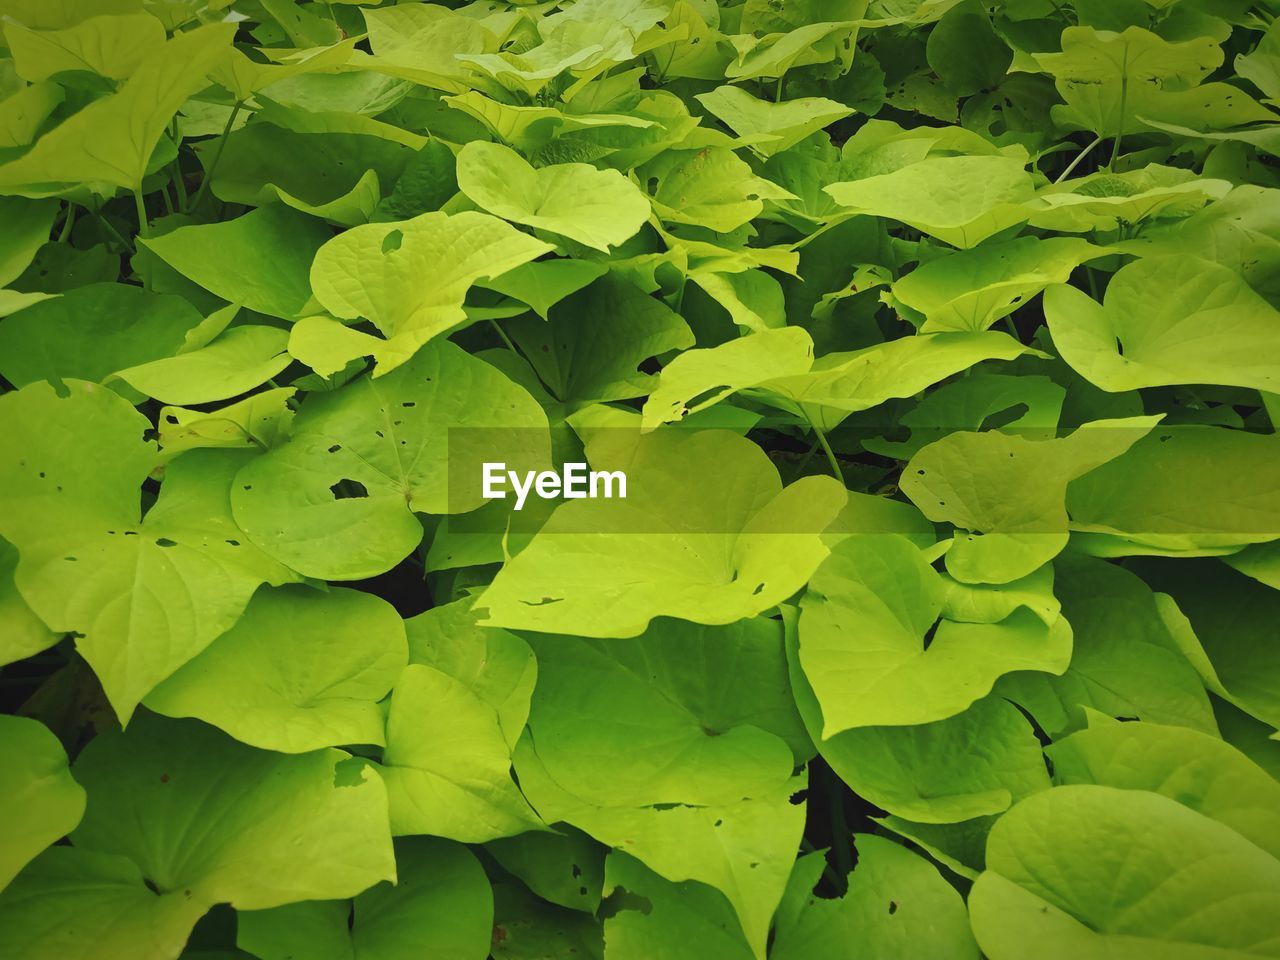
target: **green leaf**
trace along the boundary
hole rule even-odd
[[[1074,233],[1095,230],[1115,230],[1158,217],[1179,217],[1194,213],[1212,201],[1221,199],[1232,190],[1229,181],[1208,178],[1180,168],[1150,164],[1141,169],[1117,172],[1103,170],[1087,176],[1049,185],[1039,190],[1030,223],[1036,227]]]
[[[153,48],[118,91],[93,102],[39,138],[33,148],[20,157],[0,165],[0,189],[36,196],[60,192],[69,186],[88,184],[103,192],[112,187],[139,190],[152,152],[176,112],[190,96],[205,86],[207,74],[228,54],[235,29],[233,24],[209,24],[181,34]]]
[[[1074,634],[1070,666],[1058,676],[1020,673],[1003,678],[996,691],[1024,707],[1044,730],[1054,737],[1083,726],[1085,707],[1113,717],[1129,717],[1216,733],[1216,725],[1204,687],[1164,622],[1151,591],[1133,574],[1119,567],[1097,560],[1065,557],[1055,562],[1058,572],[1055,589]]]
[[[59,30],[71,27],[87,19],[98,16],[119,15],[136,12],[140,7],[138,0],[6,0],[4,10],[7,16],[33,29],[46,30]]]
[[[790,781],[775,795],[717,806],[595,807],[585,804],[547,774],[530,739],[524,739],[515,758],[522,787],[547,821],[568,821],[607,845],[621,848],[673,884],[693,880],[715,888],[729,898],[755,957],[763,959],[770,919],[782,897],[804,822],[804,806],[789,799],[807,785],[803,775]]]
[[[562,504],[521,553],[505,565],[477,603],[490,625],[593,637],[625,637],[640,634],[654,616],[672,616],[707,624],[725,624],[765,611],[798,590],[827,552],[818,536],[844,504],[844,490],[829,478],[809,477],[784,489],[772,464],[746,439],[725,431],[659,431],[639,441],[625,429],[622,437],[607,436],[588,456],[594,469],[627,469],[627,500],[589,499]]]
[[[1270,917],[1280,904],[1280,862],[1227,827],[1161,795],[1087,784],[1055,788],[1026,799],[995,824],[987,846],[987,871],[974,883],[969,901],[973,930],[984,953],[993,960],[1024,957],[1029,949],[1050,960],[1123,956],[1141,960],[1189,960],[1266,955],[1275,936]]]
[[[1157,589],[1170,593],[1178,608],[1173,610],[1157,594],[1157,602],[1166,627],[1171,630],[1180,650],[1198,671],[1206,687],[1271,727],[1280,727],[1280,699],[1275,682],[1280,675],[1280,657],[1266,641],[1270,623],[1280,607],[1280,593],[1214,561],[1181,561],[1174,567],[1167,561],[1142,568],[1142,573]]]
[[[750,166],[725,147],[709,147],[698,151],[668,151],[636,170],[640,180],[651,195],[654,213],[665,223],[692,224],[720,233],[732,232],[760,214],[766,199],[796,199],[790,192],[754,174]]]
[[[503,325],[553,396],[573,409],[594,403],[634,398],[649,392],[655,378],[639,369],[648,358],[692,346],[695,338],[684,320],[657,298],[652,297],[626,281],[609,274],[561,302],[551,311],[550,322],[531,318]],[[599,317],[608,314],[610,321],[602,324]]]
[[[459,152],[457,162],[458,187],[481,208],[504,219],[560,235],[605,252],[636,234],[650,216],[649,202],[639,190],[616,170],[597,170],[588,164],[574,163],[558,164],[535,169],[514,151],[499,144],[472,141]]]
[[[288,404],[296,389],[289,387],[264,390],[232,405],[208,412],[168,406],[162,408],[158,419],[160,445],[166,454],[175,455],[189,449],[201,448],[268,449],[281,444],[291,431],[294,413]]]
[[[1273,856],[1280,856],[1280,784],[1233,747],[1214,736],[1184,728],[1147,723],[1115,723],[1103,721],[1049,746],[1047,752],[1053,762],[1055,780],[1062,784],[1089,783],[1162,794],[1229,827]]]
[[[1011,241],[987,243],[973,249],[929,260],[892,284],[894,300],[924,316],[921,333],[949,331],[981,331],[1027,304],[1034,296],[1053,284],[1064,284],[1074,269],[1085,260],[1099,256],[1104,252],[1079,239],[1022,237]]]
[[[388,342],[380,345],[378,373],[383,374],[409,359],[426,342],[465,320],[462,303],[468,289],[481,278],[498,276],[547,252],[551,247],[486,214],[467,212],[451,215],[435,211],[405,221],[364,225],[349,230],[320,247],[311,268],[311,284],[320,303],[333,315],[345,320],[368,319],[386,336]],[[371,352],[367,349],[348,354],[341,362],[312,363],[306,354],[295,349],[297,357],[323,373],[339,370],[345,361]],[[426,272],[433,276],[430,285],[420,282]]]
[[[714,348],[688,350],[675,357],[661,372],[657,386],[652,390],[643,408],[643,429],[651,430],[666,422],[676,421],[702,410],[740,390],[763,385],[777,377],[807,373],[813,364],[813,342],[808,332],[800,327],[782,327],[731,340]]]
[[[513,749],[525,726],[530,711],[530,701],[537,675],[537,662],[527,643],[506,630],[479,626],[469,600],[460,600],[453,603],[437,606],[405,622],[411,662],[430,666],[463,683],[482,701],[496,711],[504,739]]]
[[[799,662],[822,709],[822,734],[825,739],[851,728],[929,723],[959,714],[987,694],[999,677],[1018,669],[1062,673],[1070,658],[1072,631],[1066,620],[1057,617],[1047,624],[1029,609],[1018,609],[998,623],[974,623],[941,618],[947,586],[912,543],[898,536],[851,537],[833,548],[830,558],[815,572],[802,603],[799,625]]]
[[[738,49],[739,57],[725,69],[725,77],[740,80],[762,77],[782,78],[793,67],[835,60],[850,49],[856,24],[845,22],[808,22],[759,38],[752,35]],[[858,20],[865,9],[864,4],[856,3],[846,6],[850,20]]]
[[[838,899],[821,899],[810,892],[820,866],[820,854],[812,854],[798,862],[778,919],[771,960],[802,960],[814,957],[865,957],[877,960],[900,957],[919,951],[929,956],[976,960],[979,956],[960,895],[926,860],[891,841],[869,833],[854,834],[858,857],[846,894]]]
[[[435,838],[412,838],[396,843],[397,878],[394,886],[383,882],[355,898],[352,937],[356,958],[409,957],[429,951],[461,960],[483,960],[488,954],[493,918],[492,893],[483,869],[472,853],[459,844]]]
[[[184,226],[164,235],[142,240],[143,245],[182,275],[225,300],[268,315],[291,320],[304,314],[311,299],[311,281],[307,278],[314,257],[331,233],[320,221],[282,206],[272,206],[256,209],[236,219],[217,223]]]
[[[52,646],[60,639],[34,612],[20,593],[15,582],[15,575],[19,557],[16,548],[6,541],[0,539],[0,666],[23,660]]]
[[[731,905],[723,894],[702,883],[691,881],[672,883],[624,852],[616,851],[609,855],[606,866],[607,913],[604,925],[610,960],[645,960],[660,956],[669,960],[697,960],[713,955],[719,960],[750,960],[754,956]]]
[[[286,352],[289,334],[277,328],[263,325],[233,326],[209,344],[198,349],[119,370],[115,375],[143,394],[169,404],[202,404],[230,399],[263,384],[285,369],[292,360]]]
[[[811,134],[853,113],[853,109],[835,101],[820,97],[807,97],[775,103],[759,99],[738,86],[721,86],[710,92],[696,95],[696,99],[711,113],[722,121],[762,156],[768,157],[787,149]]]
[[[364,12],[373,58],[356,58],[356,66],[406,79],[442,90],[461,90],[473,74],[468,66],[455,59],[456,53],[479,53],[488,48],[489,35],[477,20],[458,14],[432,15],[436,11],[411,8],[406,11],[370,10]]]
[[[332,20],[327,20],[308,8],[299,8],[282,0],[261,0],[261,6],[268,16],[278,24],[290,41],[299,46],[308,46],[333,42],[337,39],[338,29]]]
[[[585,960],[602,960],[604,947],[601,923],[593,917],[555,906],[533,895],[521,883],[498,881],[493,888],[495,902],[492,953],[494,960],[558,960],[563,957],[573,957]]]
[[[311,394],[298,413],[290,440],[247,464],[237,477],[231,502],[238,522],[260,548],[308,576],[351,581],[383,573],[404,559],[422,539],[422,528],[414,513],[465,513],[480,506],[480,461],[506,461],[511,469],[541,468],[550,458],[545,414],[532,397],[490,365],[439,339],[387,376],[375,379],[364,377],[335,392]]]
[[[843,421],[849,414],[876,407],[891,399],[911,396],[944,379],[985,360],[1011,360],[1030,350],[1003,332],[921,334],[905,337],[857,350],[827,354],[817,359],[808,373],[779,376],[760,385],[764,390],[800,407],[821,426],[829,430]]]
[[[141,715],[123,732],[105,733],[88,746],[74,765],[75,776],[86,786],[90,799],[83,821],[71,837],[76,847],[130,858],[159,893],[177,893],[205,906],[226,901],[238,909],[263,909],[301,900],[350,896],[395,876],[383,785],[368,764],[333,749],[292,756],[255,750],[195,721],[176,721]],[[205,827],[191,834],[183,828],[197,818]]]
[[[1251,545],[1238,552],[1224,557],[1223,561],[1233,568],[1274,589],[1280,589],[1280,541],[1271,541],[1266,543]]]
[[[1024,221],[1030,216],[1029,202],[1034,196],[1033,183],[1021,159],[1003,156],[954,156],[927,158],[888,173],[828,185],[823,189],[850,214],[862,214],[897,220],[961,249],[973,247],[992,235]]]
[[[8,316],[37,303],[54,298],[59,295],[42,292],[21,292],[9,289],[2,289],[0,293],[0,317]]]
[[[117,371],[173,356],[182,348],[186,335],[202,321],[200,314],[183,298],[116,283],[97,283],[71,289],[58,298],[43,301],[19,311],[0,322],[0,372],[17,387],[45,379],[54,382],[72,378],[100,382]]]
[[[4,235],[0,240],[0,287],[5,287],[22,275],[43,245],[48,241],[50,231],[58,211],[57,202],[49,200],[30,200],[23,197],[0,197],[0,220],[6,224]]]
[[[599,43],[584,44],[591,36],[579,34],[573,35],[568,30],[556,31],[543,42],[522,53],[516,53],[509,50],[484,54],[466,53],[459,55],[459,59],[474,65],[497,80],[510,90],[521,92],[533,99],[553,78],[574,67],[583,67],[584,62],[599,62],[604,51]]]
[[[657,62],[662,65],[661,76],[665,78],[683,77],[718,81],[724,75],[730,56],[719,42],[723,37],[716,28],[719,18],[719,7],[699,3],[695,0],[677,0],[664,19],[670,41],[661,45],[654,55]],[[683,38],[678,35],[682,27],[686,32]]]
[[[224,201],[262,207],[275,201],[346,227],[369,221],[380,201],[402,174],[415,153],[403,144],[376,136],[353,133],[315,133],[294,131],[267,121],[250,123],[226,136],[220,153],[202,152],[212,193]],[[298,156],[306,156],[306,163],[297,163]]]
[[[892,814],[919,823],[951,823],[1003,812],[1015,801],[1049,785],[1049,779],[1033,729],[1013,705],[992,695],[979,700],[963,712],[942,720],[910,726],[857,727],[822,739],[822,709],[799,664],[797,644],[798,635],[793,618],[788,618],[788,658],[797,706],[818,750],[838,776],[861,797]]]
[[[387,784],[392,830],[396,835],[425,833],[470,843],[479,843],[545,828],[511,777],[511,753],[496,710],[468,684],[434,667],[413,663],[402,672],[390,702],[382,773]]]
[[[1045,292],[1044,308],[1049,329],[1064,360],[1095,385],[1112,392],[1176,384],[1220,384],[1276,391],[1280,384],[1280,313],[1230,269],[1189,254],[1135,260],[1114,274],[1101,305],[1077,289],[1061,283]]]
[[[960,3],[947,11],[929,33],[926,45],[928,63],[950,90],[962,95],[974,94],[999,84],[1013,59],[1013,54],[1006,42],[994,29],[991,18],[978,4]]]
[[[576,115],[552,106],[533,105],[523,106],[504,104],[473,90],[459,95],[441,98],[452,108],[480,122],[497,137],[517,148],[531,152],[545,145],[557,136],[582,131],[600,131],[619,127],[634,130],[649,130],[657,125],[654,120],[631,114],[598,114]]]
[[[378,597],[339,588],[322,593],[302,586],[257,592],[234,627],[147,695],[147,708],[172,717],[196,717],[255,747],[287,753],[301,753],[329,746],[383,743],[383,714],[377,703],[389,692],[407,660],[403,623],[392,607]]]
[[[864,494],[850,490],[846,505],[824,534],[824,542],[831,545],[851,536],[866,534],[880,534],[891,533],[901,535],[921,549],[928,549],[937,542],[935,527],[912,505],[880,495]]]
[[[1104,555],[1107,536],[1120,539],[1118,553],[1148,551],[1123,547],[1127,543],[1172,549],[1221,548],[1276,539],[1280,529],[1280,489],[1275,478],[1280,465],[1275,456],[1277,441],[1274,434],[1258,434],[1207,426],[1186,425],[1155,430],[1136,443],[1126,454],[1071,484],[1066,502],[1074,529],[1095,532],[1103,537]],[[1166,483],[1164,478],[1177,476],[1178,483]]]
[[[1253,83],[1268,96],[1273,104],[1280,96],[1280,31],[1273,23],[1251,53],[1238,56],[1235,61],[1236,72]]]
[[[183,949],[194,925],[209,907],[176,891],[159,894],[148,887],[137,865],[125,857],[70,847],[54,847],[41,856],[0,897],[0,951],[25,960],[58,960],[98,958],[102,960],[173,960]]]
[[[552,307],[606,274],[608,269],[606,265],[590,261],[559,258],[541,261],[536,261],[519,266],[497,277],[482,280],[476,285],[499,292],[527,304],[545,321]]]
[[[0,148],[26,147],[35,139],[43,124],[65,98],[65,89],[52,81],[27,85],[0,101]]]
[[[985,866],[985,845],[990,828],[999,816],[980,817],[954,824],[920,824],[891,816],[876,819],[885,829],[914,843],[936,861],[960,877],[970,880],[975,880]]]
[[[605,880],[605,857],[603,847],[578,830],[566,827],[564,832],[533,832],[489,842],[485,848],[507,871],[518,877],[532,890],[545,900],[592,915],[599,909]]]
[[[71,777],[65,752],[55,736],[38,721],[23,717],[0,715],[0,805],[3,845],[0,849],[0,890],[4,889],[23,867],[47,847],[67,835],[78,825],[85,808],[85,790]]]
[[[26,270],[11,284],[14,290],[59,294],[84,285],[111,281],[117,277],[120,263],[118,255],[114,255],[104,246],[95,246],[84,250],[68,244],[51,241],[42,246]]]
[[[150,424],[116,394],[92,384],[72,380],[68,397],[59,398],[48,384],[35,384],[0,399],[6,417],[17,426],[15,443],[0,455],[0,533],[18,548],[20,556],[16,579],[24,599],[53,630],[80,633],[76,647],[94,669],[118,715],[125,721],[149,691],[236,622],[255,589],[263,582],[280,584],[296,577],[252,546],[231,517],[228,493],[233,475],[245,460],[241,454],[196,450],[170,463],[156,503],[140,518],[138,493],[156,458],[154,446],[142,439]],[[65,444],[65,435],[81,437],[79,448]]]
[[[353,37],[331,46],[313,47],[301,50],[272,52],[274,57],[280,57],[284,62],[262,62],[252,59],[239,48],[233,48],[231,55],[219,64],[210,74],[211,79],[231,92],[236,101],[247,101],[257,92],[271,87],[270,96],[278,102],[284,102],[289,80],[314,79],[311,74],[341,67],[349,61],[357,39]],[[321,109],[333,108],[336,98],[330,97],[321,101]],[[224,119],[211,133],[220,131],[225,121],[225,114]],[[191,106],[190,101],[183,109],[185,114]],[[355,74],[343,74],[339,76],[359,77]]]
[[[746,331],[758,331],[783,327],[786,323],[786,312],[784,294],[780,283],[763,270],[752,268],[740,272],[722,273],[709,270],[701,270],[690,273],[689,279],[698,285],[704,292],[728,311],[732,320]]]
[[[355,960],[354,948],[351,942],[353,927],[352,905],[344,901],[304,901],[261,911],[242,911],[236,914],[235,927],[236,946],[260,960],[285,960],[300,955],[319,960]]]
[[[1060,95],[1066,103],[1052,108],[1055,120],[1064,125],[1090,130],[1102,137],[1113,137],[1149,129],[1146,119],[1225,128],[1272,119],[1273,115],[1237,88],[1225,83],[1200,83],[1222,63],[1223,53],[1213,38],[1204,35],[1173,43],[1139,26],[1130,26],[1118,33],[1081,26],[1068,26],[1062,33],[1061,52],[1031,54],[1035,63],[1053,76]]]
[[[410,157],[390,194],[379,202],[373,220],[394,220],[409,219],[420,214],[440,209],[457,191],[456,164],[454,153],[440,140],[432,138]]]
[[[14,61],[15,71],[27,81],[39,82],[65,71],[90,70],[115,80],[122,80],[130,76],[155,48],[163,46],[166,36],[163,24],[152,15],[139,13],[114,16],[94,16],[61,30],[31,30],[10,19],[4,26],[4,36]]]
[[[775,622],[758,618],[723,627],[704,627],[680,621],[660,621],[625,646],[569,637],[530,637],[540,670],[529,719],[530,734],[548,774],[584,801],[599,806],[645,806],[676,803],[706,805],[773,793],[789,780],[796,761],[787,743],[796,743],[803,758],[805,738],[788,696],[780,630]]]
[[[1137,238],[1124,242],[1123,247],[1126,251],[1148,256],[1185,253],[1190,250],[1234,269],[1258,292],[1273,297],[1280,293],[1280,284],[1275,279],[1280,261],[1280,217],[1275,214],[1274,192],[1257,186],[1236,186],[1227,196],[1182,220],[1153,224]]]
[[[353,903],[308,901],[264,911],[241,911],[237,917],[237,945],[262,960],[284,960],[304,956],[312,960],[401,960],[427,952],[460,960],[484,960],[488,953],[493,917],[493,896],[482,867],[473,855],[462,845],[435,838],[412,838],[396,842],[396,884],[381,883],[356,897]]]
[[[947,554],[947,570],[962,582],[1005,583],[1028,575],[1061,552],[1068,539],[1067,489],[1071,482],[1125,453],[1150,431],[1160,417],[1097,421],[1085,425],[1062,439],[994,433],[955,432],[919,450],[904,468],[899,488],[934,522],[949,522],[965,532]]]
[[[9,712],[43,723],[78,761],[90,819],[64,841],[55,802],[1,810],[0,877],[0,960],[975,960],[968,893],[989,960],[1222,960],[1275,954],[1273,876],[1237,860],[1242,844],[1273,862],[1280,773],[1280,465],[1275,310],[1280,308],[1280,65],[1275,0],[1008,0],[580,0],[495,3],[346,0],[0,0],[0,741]],[[9,751],[8,787],[48,760],[56,782],[78,791],[49,735]],[[1029,803],[1066,796],[1011,844],[999,834]],[[1218,913],[1216,895],[1251,872],[1255,897]],[[548,475],[591,472],[596,488],[580,499]]]
[[[1026,430],[1030,436],[1046,436],[1057,428],[1067,391],[1049,378],[1040,376],[972,373],[963,378],[932,389],[915,407],[898,418],[898,425],[910,428],[910,438],[902,442],[879,440],[864,440],[864,447],[871,452],[907,461],[923,447],[957,430],[978,430],[990,422],[999,422],[1003,428],[1013,431]]]

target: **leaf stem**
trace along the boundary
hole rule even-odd
[[[172,181],[177,199],[177,206],[179,210],[185,212],[188,206],[189,200],[182,174],[180,161],[175,161]]]
[[[140,188],[135,188],[133,193],[138,220],[138,236],[146,238],[148,234],[149,227],[144,199]]]
[[[808,449],[800,459],[791,477],[791,482],[799,478],[820,445],[819,441],[816,436]]]
[[[181,153],[181,142],[179,134],[179,123],[176,115],[169,126],[169,135],[174,141],[177,153],[170,167],[170,177],[173,187],[176,209],[181,212],[185,212],[188,198],[182,174]]]
[[[191,202],[190,208],[198,206],[205,194],[212,179],[226,145],[227,138],[244,104],[245,100],[238,100],[233,107],[221,134],[213,156],[197,191]]]
[[[95,207],[90,210],[103,228],[123,246],[132,256],[136,251],[134,244],[127,238],[120,233],[101,212],[99,208]]]
[[[58,237],[58,243],[65,243],[69,238],[76,216],[76,205],[68,200],[64,221]]]
[[[826,456],[834,477],[843,484],[845,483],[843,473],[835,454],[822,430],[809,415],[806,410],[805,416]]]
[[[496,319],[490,319],[489,321],[492,326],[504,343],[506,347],[518,356],[521,356],[516,347],[505,331],[497,321]]]
[[[1128,84],[1127,63],[1129,49],[1126,43],[1122,61],[1121,90],[1118,126],[1108,167],[1113,173],[1119,156],[1125,122],[1125,114],[1127,98],[1127,88]]]
[[[1100,133],[1088,145],[1084,147],[1053,182],[1055,184],[1059,183],[1068,178],[1084,158],[1097,146],[1102,142],[1103,137]]]
[[[845,884],[852,869],[852,859],[849,841],[850,833],[845,816],[841,788],[844,784],[832,769],[829,776],[829,810],[832,839],[832,847],[836,862],[836,872],[844,879]]]

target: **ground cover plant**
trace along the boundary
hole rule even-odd
[[[0,957],[4,960],[863,960],[1218,960],[1280,956],[1280,466],[1275,429],[1280,415],[1280,31],[1275,0],[483,0],[463,5],[332,0],[0,0]],[[627,499],[484,498],[477,458],[525,472],[577,462],[627,473]]]

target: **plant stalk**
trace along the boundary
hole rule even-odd
[[[509,350],[519,356],[520,354],[513,342],[505,331],[495,319],[488,320],[492,326]]]
[[[101,212],[100,209],[92,208],[91,211],[102,227],[108,233],[121,244],[124,249],[131,255],[136,252],[134,244],[127,238],[120,233]]]
[[[852,869],[852,859],[849,841],[850,832],[845,817],[841,792],[842,781],[831,770],[830,779],[829,810],[833,852],[835,857],[837,873],[846,881]]]
[[[140,187],[134,189],[133,193],[138,220],[138,235],[144,238],[148,236],[149,232],[149,225],[146,210],[145,203]]]
[[[843,485],[845,481],[842,470],[825,434],[821,429],[806,412],[806,418],[824,452],[834,476]]]
[[[1080,163],[1096,146],[1102,142],[1103,137],[1099,134],[1095,139],[1082,149],[1077,155],[1053,182],[1055,184],[1059,183],[1068,178]]]
[[[228,136],[244,104],[244,100],[237,100],[219,137],[218,146],[196,193],[192,199],[189,209],[195,208],[203,198],[212,179],[224,150]]]
[[[58,238],[58,243],[64,243],[68,241],[76,216],[76,205],[68,201],[64,220]]]
[[[1124,55],[1122,59],[1121,89],[1120,106],[1118,124],[1108,168],[1113,172],[1120,152],[1124,125],[1127,96],[1128,77],[1127,72],[1128,46],[1126,45]]]

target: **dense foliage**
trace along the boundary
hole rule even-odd
[[[461,6],[345,0],[0,0],[0,665],[0,957],[4,960],[823,960],[827,959],[1196,960],[1280,956],[1280,466],[1275,429],[1280,420],[1280,33],[1275,0],[480,0]],[[475,488],[477,456],[532,470],[577,461],[628,473],[627,500],[485,501]]]

